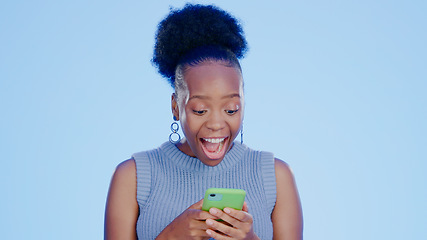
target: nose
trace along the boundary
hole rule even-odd
[[[216,112],[211,112],[210,117],[206,123],[206,127],[211,130],[213,131],[217,131],[223,129],[225,126],[226,125],[225,120],[221,114],[222,113]]]

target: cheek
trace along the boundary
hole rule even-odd
[[[230,125],[231,125],[232,131],[233,131],[235,135],[236,134],[239,132],[242,125],[243,115],[241,110],[239,116],[236,116],[235,120],[234,118],[233,120]]]
[[[185,115],[183,119],[182,117],[181,124],[183,127],[183,131],[187,138],[191,138],[195,136],[198,132],[200,128],[200,122],[195,118],[194,117]]]

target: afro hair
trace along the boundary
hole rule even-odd
[[[212,5],[187,4],[180,10],[172,10],[166,18],[159,23],[158,29],[156,35],[156,40],[152,62],[158,69],[158,72],[164,77],[174,86],[175,72],[177,65],[183,63],[183,59],[189,59],[185,56],[190,53],[194,56],[194,50],[206,47],[211,49],[216,48],[221,52],[232,52],[237,59],[243,58],[247,50],[247,43],[241,26],[237,20],[227,12]],[[213,53],[212,58],[217,59]],[[206,53],[211,51],[201,51]]]

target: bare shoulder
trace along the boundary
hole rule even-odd
[[[276,184],[277,201],[276,205],[282,203],[283,196],[291,196],[298,197],[299,199],[295,181],[293,173],[289,165],[285,162],[281,160],[276,158],[275,160],[275,164]]]
[[[129,202],[135,200],[136,202],[136,165],[134,159],[129,159],[124,161],[117,166],[111,180],[109,192],[109,201],[112,197],[120,201],[125,201]]]
[[[298,240],[302,239],[302,230],[303,226],[301,205],[297,188],[292,170],[287,163],[279,159],[275,159],[276,187],[276,204],[273,210],[272,217],[274,239],[293,239]]]
[[[290,166],[284,161],[277,158],[275,158],[275,165],[274,163],[276,178],[276,184],[277,184],[282,187],[285,185],[289,185],[289,187],[296,187],[294,176],[293,172]],[[278,188],[279,192],[283,188]]]
[[[135,179],[136,177],[136,167],[135,160],[133,159],[129,159],[120,163],[116,168],[114,175],[114,177],[129,179],[130,180],[131,178]]]
[[[136,194],[136,165],[134,160],[133,159],[129,159],[120,163],[116,168],[112,177],[110,185],[110,193],[111,191],[123,193],[123,190],[127,192],[128,196],[133,195],[131,196],[135,195],[131,193],[135,192]]]
[[[285,162],[284,161],[277,158],[275,158],[275,165],[276,178],[278,177],[283,178],[283,177],[287,178],[292,177],[293,179],[293,175],[290,166]]]

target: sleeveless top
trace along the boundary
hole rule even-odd
[[[172,143],[166,142],[156,149],[133,154],[136,165],[137,183],[137,200],[139,207],[139,215],[136,227],[137,234],[139,239],[155,239],[165,227],[190,206],[203,198],[206,190],[211,187],[220,188],[238,188],[246,190],[246,201],[249,208],[249,212],[253,217],[254,221],[253,225],[254,231],[260,239],[273,239],[273,230],[271,216],[276,200],[276,183],[274,165],[274,157],[272,153],[252,150],[241,143],[235,142],[233,146],[218,165],[213,167],[204,164],[196,158],[188,156],[182,152]]]

